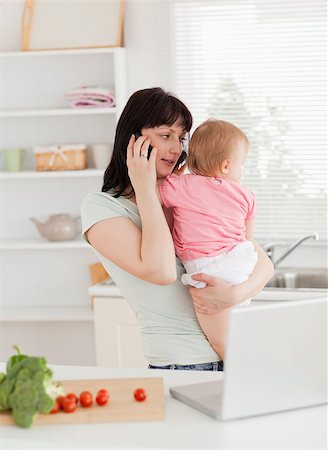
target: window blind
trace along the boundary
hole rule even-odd
[[[326,19],[325,2],[321,0],[278,0],[274,2],[267,0],[174,0],[171,5],[173,26],[175,91],[185,102],[193,113],[195,127],[208,118],[213,117],[229,121],[243,129],[249,137],[251,144],[242,182],[255,192],[259,206],[255,229],[255,236],[261,243],[273,239],[289,241],[318,231],[321,239],[326,239],[326,194],[327,190],[326,127],[326,74],[325,70],[326,54]]]

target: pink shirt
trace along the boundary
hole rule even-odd
[[[228,179],[214,178],[191,174],[187,174],[182,176],[172,175],[167,178],[158,186],[163,205],[168,208],[173,207],[174,226],[172,235],[177,256],[184,262],[207,256],[213,256],[229,251],[236,245],[246,240],[245,235],[245,222],[255,217],[256,207],[254,194],[238,183]]]

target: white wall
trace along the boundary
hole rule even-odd
[[[170,20],[170,2],[167,0],[131,0],[126,2],[125,33],[125,45],[127,49],[128,69],[128,89],[129,95],[136,90],[149,87],[160,86],[169,90],[173,89],[172,84],[172,74]]]

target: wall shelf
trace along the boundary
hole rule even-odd
[[[92,169],[88,169],[84,170],[80,170],[44,171],[28,171],[12,172],[0,171],[0,179],[8,180],[13,179],[31,179],[54,178],[75,178],[102,177],[104,173],[104,170]]]
[[[29,217],[45,217],[57,213],[66,212],[76,217],[79,213],[81,204],[88,192],[100,191],[104,171],[93,168],[93,154],[89,152],[94,143],[114,143],[116,126],[127,99],[126,72],[126,52],[124,48],[90,48],[84,49],[0,52],[0,84],[3,89],[0,96],[1,149],[20,148],[25,149],[23,165],[24,170],[17,172],[4,171],[5,160],[1,157],[0,186],[0,341],[5,343],[0,349],[0,358],[5,359],[7,353],[5,345],[20,342],[37,354],[46,346],[47,353],[56,355],[57,361],[83,363],[89,359],[92,365],[95,359],[93,345],[93,311],[88,290],[90,286],[90,266],[98,261],[93,249],[79,235],[75,240],[60,242],[51,242],[41,237],[32,223],[28,221]],[[50,145],[55,143],[83,143],[88,146],[88,159],[90,168],[83,170],[55,171],[36,171],[33,146]],[[116,107],[73,109],[63,95],[72,89],[81,86],[110,86],[115,92]],[[58,349],[58,342],[71,343],[62,345]]]
[[[66,321],[79,322],[93,321],[93,312],[92,307],[83,306],[73,307],[68,307],[24,307],[0,308],[0,322],[40,322],[49,321],[62,322]]]
[[[38,239],[0,239],[0,250],[4,250],[8,251],[13,250],[57,250],[80,249],[90,249],[91,247],[85,242],[81,240],[77,240],[58,242],[52,242],[44,240]]]
[[[26,58],[38,56],[42,57],[45,56],[82,55],[95,54],[112,54],[120,50],[120,48],[106,47],[102,48],[90,48],[72,49],[52,50],[16,51],[0,52],[0,58]]]
[[[12,118],[35,117],[42,117],[65,116],[72,116],[95,115],[117,114],[116,107],[111,108],[85,108],[75,109],[71,108],[51,109],[44,109],[22,110],[0,111],[0,118]]]

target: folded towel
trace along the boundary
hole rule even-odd
[[[74,89],[67,93],[65,96],[70,102],[70,106],[73,108],[93,108],[110,107],[114,107],[116,103],[115,100],[115,96],[112,88],[108,87],[100,86],[82,86],[82,87]]]

